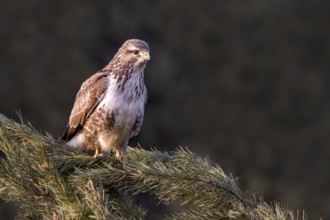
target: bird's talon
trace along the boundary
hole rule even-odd
[[[122,156],[120,150],[115,150],[115,158],[120,161],[122,160]]]
[[[102,154],[101,151],[100,146],[97,146],[95,150],[94,158],[96,158],[102,156],[103,156],[103,152]]]
[[[94,157],[95,159],[101,157],[103,157],[105,155],[102,153],[98,154],[95,154]]]

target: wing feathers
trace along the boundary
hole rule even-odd
[[[107,86],[109,71],[100,71],[86,80],[82,85],[76,96],[74,104],[69,119],[66,129],[63,135],[62,134],[62,139],[67,141],[71,139],[85,122],[86,120],[94,110],[103,98]]]

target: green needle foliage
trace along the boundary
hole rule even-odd
[[[111,157],[94,158],[72,148],[67,147],[64,143],[48,135],[43,135],[36,131],[32,127],[17,123],[0,114],[0,198],[9,201],[15,201],[19,206],[21,211],[18,218],[23,219],[29,218],[34,219],[145,219],[146,211],[131,200],[130,194],[149,193],[164,204],[180,204],[181,210],[164,218],[169,219],[289,219],[293,220],[299,219],[298,215],[294,215],[292,211],[278,204],[270,205],[262,201],[249,201],[244,199],[235,178],[226,174],[218,165],[212,164],[207,160],[197,156],[188,150],[180,148],[173,152],[146,151],[140,148],[129,148],[125,159],[120,163]],[[305,219],[304,214],[301,219]]]

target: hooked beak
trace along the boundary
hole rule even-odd
[[[150,61],[150,53],[148,52],[143,52],[142,55],[142,57],[145,59],[143,60]]]

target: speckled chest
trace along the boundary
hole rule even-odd
[[[104,96],[92,115],[90,117],[86,124],[86,131],[89,135],[90,138],[95,137],[95,138],[102,132],[110,132],[114,135],[120,136],[122,139],[129,138],[133,134],[137,134],[141,127],[144,114],[145,94],[145,88],[142,76],[143,72],[138,74],[132,74],[125,78],[110,78],[108,86]]]

